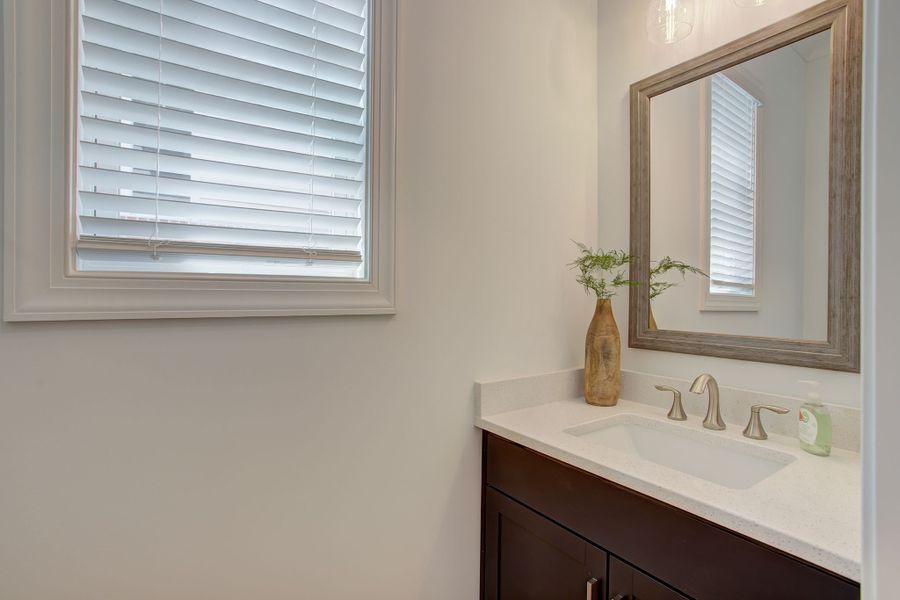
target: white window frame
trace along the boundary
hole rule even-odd
[[[71,196],[75,191],[74,154],[76,132],[79,0],[3,0],[4,50],[3,76],[4,88],[4,275],[3,318],[8,321],[27,321],[358,314],[391,314],[395,312],[395,117],[397,0],[371,0],[369,100],[369,249],[368,280],[301,279],[255,276],[107,273],[78,272],[74,269],[68,236]]]
[[[754,236],[754,295],[746,295],[715,293],[710,292],[710,280],[704,277],[699,278],[700,292],[700,312],[756,312],[760,311],[761,287],[761,260],[758,243],[760,236],[761,215],[763,208],[762,196],[764,170],[760,168],[763,160],[763,123],[765,102],[759,86],[754,83],[747,74],[738,72],[734,67],[726,75],[762,103],[757,112],[756,187],[753,230]],[[711,77],[702,80],[701,99],[701,145],[700,177],[702,198],[700,219],[701,227],[700,244],[701,268],[706,273],[710,273],[711,261],[710,230],[711,200],[711,92]]]

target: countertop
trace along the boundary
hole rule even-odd
[[[484,409],[480,397],[475,423],[482,429],[676,507],[781,550],[855,581],[861,580],[861,455],[846,450],[834,449],[830,457],[818,457],[803,451],[795,439],[771,434],[768,440],[756,441],[743,438],[741,428],[730,423],[725,431],[713,432],[703,429],[700,418],[692,416],[685,422],[666,420],[666,410],[640,402],[621,400],[616,407],[597,407],[586,404],[583,399],[571,397],[517,408],[514,402],[504,402],[501,411]],[[564,431],[579,425],[621,415],[635,415],[723,438],[722,444],[747,444],[792,456],[792,461],[779,471],[746,489],[733,489],[645,460],[632,451],[610,449]]]

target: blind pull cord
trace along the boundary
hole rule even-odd
[[[159,198],[160,194],[161,142],[161,112],[162,72],[162,59],[164,24],[163,12],[164,8],[164,0],[159,0],[159,25],[158,48],[157,75],[156,138],[156,152],[155,159],[156,163],[155,174],[155,190],[154,207],[155,211],[154,224],[154,231],[147,243],[152,250],[152,259],[157,262],[159,258],[158,248],[162,245],[159,238],[160,213]]]
[[[313,54],[312,111],[312,174],[310,178],[310,214],[308,218],[308,245],[306,249],[308,266],[312,266],[316,255],[313,228],[313,218],[316,206],[315,185],[315,179],[317,171],[317,92],[318,74],[317,70],[318,64],[318,17],[319,1],[315,0],[313,7]]]

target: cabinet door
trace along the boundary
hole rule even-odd
[[[484,582],[483,599],[491,600],[606,600],[606,553],[535,512],[491,489],[486,489],[484,531]]]
[[[609,557],[609,600],[690,600],[686,597],[614,557]]]

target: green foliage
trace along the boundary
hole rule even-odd
[[[635,285],[638,283],[627,279],[624,267],[630,263],[632,257],[619,250],[605,251],[601,249],[595,250],[581,242],[575,242],[581,252],[580,256],[570,264],[571,268],[580,270],[576,281],[584,286],[586,292],[593,291],[599,299],[609,299],[616,295],[617,288]]]
[[[680,261],[675,260],[668,256],[656,261],[655,266],[651,263],[649,275],[650,281],[650,287],[649,296],[651,300],[655,298],[671,287],[677,285],[677,283],[661,280],[663,276],[670,271],[674,270],[679,272],[684,280],[686,273],[692,273],[707,277],[709,276],[698,268],[692,266]]]

